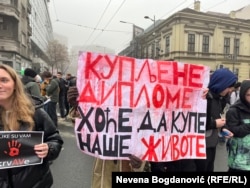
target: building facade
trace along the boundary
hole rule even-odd
[[[32,33],[32,29],[30,25],[29,15],[31,14],[31,5],[28,0],[5,0],[0,2],[0,63],[7,64],[14,68],[20,74],[22,66],[30,66],[32,61],[31,58],[31,44],[30,37]]]
[[[155,27],[148,29],[142,34],[135,39],[137,44],[141,47],[137,51],[136,58],[149,58],[163,60],[173,60],[181,62],[196,64],[202,64],[210,67],[211,71],[224,67],[231,70],[242,80],[250,77],[250,21],[247,16],[248,8],[242,9],[225,14],[213,12],[207,12],[205,13],[200,11],[200,1],[195,1],[194,9],[187,8],[177,12],[171,16],[164,20],[159,20]],[[126,52],[131,51],[127,48],[118,55],[126,55]],[[134,49],[136,46],[129,46],[130,49]]]
[[[48,0],[41,0],[37,1],[33,0],[5,0],[0,2],[0,63],[7,64],[14,68],[17,72],[21,74],[24,69],[28,67],[32,67],[37,73],[50,69],[49,68],[46,62],[48,62],[48,57],[46,53],[47,46],[49,41],[53,39],[53,35],[52,26],[49,14],[48,7]]]
[[[33,64],[32,63],[32,68],[38,73],[42,72],[46,70],[49,70],[49,67],[47,63],[49,60],[47,53],[47,49],[49,41],[52,41],[54,37],[53,36],[53,30],[48,7],[48,0],[32,0],[30,1],[32,8],[32,10],[30,16],[30,25],[32,29],[31,43],[32,51],[31,56]]]

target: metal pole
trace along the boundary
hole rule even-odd
[[[153,39],[154,39],[153,45],[154,43],[153,57],[155,60],[156,56],[156,49],[157,51],[156,46],[156,42],[157,44],[156,39],[156,31],[155,22],[156,24],[155,14],[153,18],[153,19],[148,16],[144,16],[145,19],[149,19],[154,22],[153,35],[154,35]]]
[[[131,56],[137,58],[137,48],[136,43],[137,45],[137,40],[135,39],[134,32],[134,28],[135,24],[131,22],[123,21],[122,20],[119,22],[127,24],[131,24],[132,26],[132,30],[133,34],[132,37],[132,41],[130,43],[130,50],[131,48],[132,46]]]
[[[157,50],[156,45],[156,32],[155,28],[156,30],[155,25],[155,14],[154,16],[154,39],[155,47],[154,51],[155,55],[154,53],[154,58],[156,58],[156,53],[157,55],[156,50]]]

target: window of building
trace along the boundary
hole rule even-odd
[[[149,46],[146,46],[146,55],[145,53],[147,59],[149,56]]]
[[[203,35],[202,48],[202,52],[204,53],[208,53],[209,51],[209,36],[205,35]]]
[[[142,58],[146,58],[146,54],[145,47],[142,47]]]
[[[167,35],[166,40],[165,53],[168,54],[169,54],[170,50],[170,37],[168,36]]]
[[[18,2],[17,4],[17,0],[10,0],[10,4],[16,6],[17,6]]]
[[[8,28],[6,23],[0,23],[0,30],[3,30],[1,31],[5,30],[5,32]]]
[[[195,34],[188,34],[188,51],[190,52],[194,52],[195,50]]]
[[[155,43],[152,43],[151,48],[151,56],[149,56],[153,59],[154,59],[155,49]]]
[[[160,44],[158,40],[155,44],[156,45],[155,52],[155,57],[158,58],[159,58],[161,49],[160,48]]]
[[[225,37],[224,40],[224,54],[230,54],[230,38]]]
[[[239,43],[240,43],[239,39],[236,39],[235,37],[234,42],[234,55],[239,55],[239,46],[240,48]]]
[[[13,62],[11,61],[3,61],[2,63],[6,65],[10,65],[8,66],[13,67]]]
[[[7,22],[5,22],[3,17],[0,17],[0,30],[4,31],[5,30],[6,31],[8,29]]]
[[[146,45],[143,49],[143,52],[142,57],[144,58],[148,58],[148,47]]]
[[[21,72],[21,63],[20,62],[16,62],[15,67],[15,68],[17,72]]]

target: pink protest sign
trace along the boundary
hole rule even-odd
[[[208,85],[209,77],[209,68],[205,66],[172,61],[164,61],[148,59],[135,59],[135,58],[88,52],[82,52],[79,54],[77,78],[77,85],[79,93],[79,110],[81,118],[76,119],[75,128],[75,132],[79,149],[87,154],[104,159],[127,159],[128,155],[132,154],[138,156],[143,160],[154,161],[170,161],[188,158],[198,158],[202,159],[206,158],[205,145],[206,100],[202,98],[204,89]]]

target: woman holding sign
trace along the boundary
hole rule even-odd
[[[24,87],[19,76],[14,69],[9,66],[1,64],[0,67],[0,132],[1,136],[0,161],[0,188],[20,188],[18,187],[26,188],[50,188],[53,183],[53,179],[48,162],[54,160],[59,156],[63,143],[63,141],[53,122],[43,108],[36,108],[35,103],[25,94]]]

